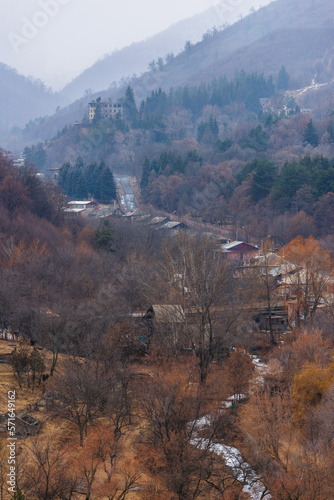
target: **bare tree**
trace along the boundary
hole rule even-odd
[[[50,375],[53,376],[57,364],[59,353],[66,348],[68,342],[68,338],[66,330],[67,318],[68,311],[65,311],[64,308],[57,309],[57,311],[48,309],[42,310],[40,317],[40,323],[37,330],[37,338],[41,344],[48,348],[52,353],[52,360],[50,370]]]
[[[95,363],[84,360],[77,359],[68,362],[62,373],[55,375],[52,385],[54,389],[56,401],[54,410],[57,415],[64,419],[77,425],[79,432],[81,446],[83,445],[84,433],[87,435],[88,424],[93,424],[96,417],[101,414],[107,403],[108,385],[108,381],[97,368]]]
[[[76,492],[85,495],[85,500],[90,500],[92,496],[93,485],[95,481],[96,475],[100,462],[100,458],[95,452],[95,450],[84,450],[84,452],[76,456],[76,466],[78,475],[79,483],[79,488],[77,488]]]
[[[146,461],[138,466],[134,465],[130,465],[126,464],[126,466],[123,470],[119,472],[121,479],[113,484],[108,484],[107,487],[103,488],[103,494],[97,498],[101,499],[114,500],[124,500],[130,494],[132,489],[138,482],[141,477],[142,477],[144,468]]]
[[[103,467],[108,479],[108,482],[110,482],[115,472],[117,460],[119,457],[122,447],[121,441],[119,436],[116,437],[114,432],[111,431],[110,428],[100,428],[97,433],[96,456],[103,462]]]
[[[241,397],[247,393],[249,388],[251,378],[254,370],[254,366],[251,358],[247,352],[243,349],[238,347],[233,350],[225,365],[227,372],[227,381],[228,385],[232,390],[232,394],[235,395],[235,399],[239,401]]]
[[[187,345],[182,346],[190,348],[199,360],[200,378],[202,382],[206,379],[209,367],[214,358],[220,356],[223,351],[231,346],[241,331],[243,320],[241,301],[243,294],[241,287],[236,294],[237,286],[233,264],[223,256],[216,244],[206,238],[194,238],[181,234],[170,243],[166,245],[165,251],[157,266],[159,278],[155,290],[151,281],[150,288],[158,296],[165,292],[164,301],[174,308],[174,316],[183,317],[182,325],[186,336]],[[173,314],[170,308],[170,316]]]
[[[52,435],[47,438],[46,442],[42,442],[40,438],[35,438],[31,445],[27,445],[24,450],[24,461],[22,458],[22,489],[29,498],[36,500],[51,500],[64,498],[71,500],[75,489],[77,480],[73,470],[73,465],[70,460],[68,454],[68,449],[62,447],[57,443],[56,436]]]
[[[289,400],[289,395],[279,391],[270,392],[260,390],[253,393],[249,403],[243,408],[242,413],[241,426],[248,440],[255,450],[259,450],[272,459],[277,461],[281,466],[287,469],[289,460],[289,449],[291,438],[292,427],[291,404]],[[286,446],[283,439],[287,437],[288,445]]]
[[[215,424],[208,418],[200,418],[200,412],[204,402],[200,386],[192,383],[191,377],[175,375],[171,370],[167,375],[159,374],[151,381],[142,388],[140,400],[140,413],[143,429],[143,441],[151,452],[151,461],[147,466],[151,473],[158,475],[163,478],[169,491],[173,492],[179,499],[194,499],[202,495],[209,490],[215,490],[223,493],[237,482],[224,467],[224,462],[212,452]],[[202,437],[203,428],[206,434]]]
[[[266,305],[266,311],[268,318],[268,325],[271,345],[276,345],[277,343],[275,336],[275,331],[273,321],[274,310],[280,299],[277,289],[278,287],[277,279],[272,272],[274,267],[286,263],[282,260],[279,265],[277,261],[279,258],[270,252],[264,252],[264,255],[259,260],[252,264],[250,271],[251,278],[256,285],[253,289],[258,300],[263,301]]]

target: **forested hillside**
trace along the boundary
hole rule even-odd
[[[98,119],[90,123],[86,122],[64,130],[46,148],[48,165],[61,166],[65,159],[74,165],[80,156],[92,169],[103,160],[115,172],[135,175],[140,183],[142,202],[151,205],[156,209],[219,224],[229,224],[236,229],[241,228],[258,241],[270,234],[275,234],[275,244],[284,244],[296,235],[325,237],[333,231],[332,209],[334,188],[333,181],[334,125],[331,115],[334,104],[329,86],[322,95],[320,107],[313,112],[302,109],[308,92],[298,95],[286,90],[289,86],[290,76],[283,65],[276,75],[266,78],[263,74],[239,72],[231,79],[220,77],[207,84],[195,85],[154,91],[137,106],[132,88],[128,87],[123,98],[124,113],[111,120]],[[87,180],[84,189],[86,193],[92,193],[92,183]],[[78,177],[78,185],[73,192],[78,192],[83,189]]]
[[[164,54],[149,63],[150,70],[139,76],[124,79],[120,84],[106,90],[105,85],[101,83],[100,91],[94,87],[92,95],[91,85],[87,81],[86,96],[57,112],[54,116],[48,117],[29,124],[24,131],[15,130],[10,136],[6,137],[6,148],[12,149],[51,138],[65,126],[81,120],[90,99],[99,97],[117,99],[123,95],[128,84],[132,86],[138,106],[143,99],[161,87],[167,94],[170,88],[184,87],[188,85],[201,85],[204,81],[208,84],[215,78],[226,77],[233,80],[235,72],[243,70],[247,73],[255,72],[264,74],[265,78],[275,77],[284,65],[290,76],[289,88],[293,90],[315,83],[330,83],[333,78],[332,52],[334,15],[332,3],[327,0],[316,2],[308,0],[302,4],[297,0],[290,2],[286,0],[277,0],[249,15],[230,26],[223,24],[204,33],[201,41],[195,44],[188,40],[180,54]],[[108,63],[107,59],[98,63],[103,66]]]
[[[140,75],[150,68],[159,67],[167,61],[172,61],[177,54],[183,50],[187,41],[193,44],[228,25],[237,21],[240,17],[249,14],[249,9],[246,4],[229,5],[222,2],[210,7],[206,11],[178,22],[162,32],[152,37],[106,55],[68,84],[59,94],[59,99],[62,105],[68,104],[74,100],[83,96],[85,92],[95,93],[116,86],[123,79],[132,78],[134,74]],[[253,8],[258,8],[264,3],[259,0],[252,0]]]

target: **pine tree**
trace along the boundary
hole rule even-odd
[[[138,124],[138,112],[135,100],[133,89],[129,86],[128,86],[125,93],[124,104],[123,106],[124,110],[124,114],[127,121],[134,127]]]
[[[289,75],[286,70],[284,65],[283,65],[278,75],[277,85],[277,89],[280,90],[287,90],[289,86]]]
[[[25,147],[24,152],[23,152],[25,160],[29,162],[34,164],[36,166],[37,170],[42,170],[46,163],[47,155],[42,143],[41,143],[36,146],[29,147]]]
[[[234,142],[230,139],[227,139],[223,141],[222,141],[218,139],[215,145],[215,146],[218,150],[222,152],[226,152],[228,149],[232,147],[233,143]]]
[[[252,180],[251,191],[253,200],[257,202],[262,199],[267,197],[270,193],[272,186],[273,186],[277,176],[278,170],[277,166],[272,162],[269,161],[265,158],[258,158],[253,161],[254,168],[254,172]]]
[[[83,174],[86,183],[86,187],[90,195],[94,196],[95,190],[95,185],[97,176],[96,173],[97,165],[95,162],[94,164],[90,164],[85,166]]]
[[[80,156],[78,157],[77,157],[75,165],[76,168],[80,169],[84,168],[84,161],[82,157]]]
[[[96,186],[95,199],[101,203],[110,203],[112,199],[116,199],[116,187],[113,175],[109,167],[105,166],[101,172],[97,180]]]
[[[71,168],[71,164],[69,163],[64,163],[60,169],[59,170],[58,181],[58,185],[60,185],[65,193],[67,194],[68,193],[69,181],[70,172]]]
[[[240,145],[243,148],[251,148],[256,150],[257,151],[266,151],[267,148],[268,136],[259,124],[257,127],[251,130],[247,139],[241,142]]]
[[[274,204],[285,209],[289,208],[292,200],[298,190],[304,185],[308,183],[308,173],[305,167],[295,161],[290,162],[292,163],[286,162],[281,171],[273,189],[272,197]]]
[[[211,115],[210,114],[209,125],[210,130],[215,137],[218,137],[219,129],[218,124],[216,118],[215,118]]]
[[[82,174],[81,172],[77,180],[75,191],[75,197],[79,200],[86,200],[88,196],[88,191],[87,187],[86,182]]]
[[[197,141],[200,142],[201,142],[205,132],[207,128],[207,123],[201,121],[200,125],[198,126],[197,133]]]
[[[309,143],[311,146],[316,147],[319,145],[319,137],[316,130],[312,120],[312,118],[307,125],[304,132],[303,137],[305,143]]]
[[[101,223],[96,231],[95,238],[96,243],[97,245],[105,250],[113,252],[115,251],[112,247],[112,245],[115,240],[109,220],[106,219]]]
[[[66,194],[70,197],[74,198],[76,197],[77,189],[77,185],[80,174],[80,172],[78,168],[72,167],[69,172],[68,179],[68,186]]]
[[[142,173],[141,181],[140,183],[140,187],[142,191],[147,187],[150,174],[152,170],[151,164],[148,158],[146,158],[144,162]]]

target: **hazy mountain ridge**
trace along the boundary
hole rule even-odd
[[[230,55],[206,67],[206,77],[218,76],[217,67],[224,67],[224,74],[229,78],[240,68],[250,70],[249,61],[251,61],[251,71],[267,74],[277,74],[283,64],[291,76],[290,81],[290,87],[297,88],[309,84],[317,71],[317,81],[321,83],[329,81],[333,76],[331,63],[326,65],[321,60],[333,53],[334,39],[334,33],[332,29],[303,28],[299,29],[283,28],[274,31],[262,38],[247,46],[237,50]],[[200,70],[197,74],[192,75],[191,82],[198,83],[203,80],[203,74]],[[330,48],[326,54],[323,53],[326,45]],[[254,59],[254,53],[258,55]]]
[[[163,57],[168,53],[179,53],[183,48],[186,40],[189,38],[191,42],[197,42],[206,29],[213,27],[217,19],[212,8],[210,11],[204,16],[198,15],[178,23],[158,34],[145,40],[130,45],[107,55],[92,66],[88,68],[59,92],[59,98],[61,102],[67,104],[77,98],[83,96],[86,91],[91,91],[91,93],[106,89],[123,78],[142,73],[146,71],[150,62],[154,59],[159,57]]]
[[[0,104],[2,112],[0,119],[0,128],[8,128],[15,125],[22,126],[30,120],[45,114],[54,112],[55,108],[55,96],[52,91],[45,86],[41,81],[26,77],[18,74],[16,70],[0,62]]]
[[[175,55],[182,51],[186,41],[196,43],[201,40],[203,34],[214,27],[219,28],[235,22],[240,16],[248,14],[243,4],[231,7],[223,2],[208,9],[204,12],[178,22],[161,32],[138,43],[134,43],[127,47],[117,50],[98,61],[94,65],[87,69],[65,87],[59,94],[60,103],[66,104],[84,95],[85,91],[90,90],[94,93],[109,88],[113,82],[117,82],[123,78],[131,76],[135,74],[139,75],[146,71],[150,62],[171,53]],[[253,0],[254,7],[259,8],[261,0]]]
[[[333,44],[334,4],[326,0],[315,3],[311,0],[302,3],[298,0],[291,2],[287,0],[277,0],[223,30],[190,47],[177,56],[160,70],[147,72],[131,81],[138,102],[153,90],[161,87],[167,90],[171,87],[189,84],[198,84],[202,81],[210,81],[213,77],[222,75],[233,76],[234,72],[242,69],[248,72],[256,71],[275,76],[283,64],[289,70],[291,86],[295,88],[310,84],[316,71],[321,82],[332,79],[331,61],[325,63],[326,70],[319,74],[323,60],[330,57]],[[101,85],[101,96],[119,97],[120,93],[119,89],[110,89],[106,92],[102,92],[103,88]]]
[[[204,81],[211,81],[215,76],[226,75],[231,78],[236,70],[255,71],[276,77],[281,66],[285,64],[290,76],[290,88],[298,88],[310,85],[315,75],[318,82],[330,82],[334,75],[334,66],[332,62],[334,13],[334,4],[328,0],[321,0],[316,3],[310,0],[304,2],[298,1],[276,0],[225,29],[217,32],[185,50],[161,68],[154,71],[148,71],[139,77],[134,78],[129,82],[135,93],[137,105],[152,91],[160,87],[166,90],[189,84],[197,85]],[[54,116],[47,118],[26,136],[27,140],[34,141],[52,137],[67,124],[82,120],[87,112],[87,105],[90,99],[100,96],[104,98],[109,97],[115,99],[124,94],[127,82],[122,86],[104,91],[101,79],[101,91],[86,96],[57,112]],[[106,59],[96,64],[103,66],[109,61]],[[85,74],[96,71],[96,66],[86,71]],[[88,80],[86,87],[90,88]]]
[[[298,86],[308,85],[314,73],[315,64],[325,56],[333,43],[331,26],[334,26],[334,4],[326,0],[320,0],[313,9],[313,1],[305,2],[303,12],[298,0],[292,3],[286,0],[278,0],[250,15],[211,38],[193,46],[189,52],[180,54],[166,70],[154,75],[154,79],[165,89],[174,86],[211,80],[215,76],[226,74],[230,76],[237,70],[243,69],[247,72],[258,71],[268,74],[276,74],[283,63],[290,70],[292,79],[290,84]],[[267,57],[263,61],[264,52]]]
[[[245,14],[245,9],[241,6],[233,7],[223,4],[211,7],[204,12],[178,22],[162,32],[138,43],[134,43],[105,57],[86,70],[65,87],[62,91],[55,93],[45,87],[42,82],[18,74],[16,70],[5,64],[0,64],[0,84],[1,94],[0,101],[3,112],[0,122],[0,128],[7,130],[14,126],[22,127],[31,120],[53,114],[57,108],[62,107],[62,110],[52,117],[53,124],[46,118],[39,119],[29,141],[38,139],[38,129],[41,128],[45,133],[45,138],[49,138],[67,123],[82,119],[83,115],[82,106],[86,106],[89,100],[95,92],[99,94],[105,89],[109,89],[113,82],[131,78],[135,73],[140,74],[146,71],[149,63],[154,59],[166,56],[168,52],[176,54],[182,50],[187,40],[193,43],[201,39],[204,33],[215,26],[235,22],[241,13]],[[113,89],[113,95],[118,96],[123,93],[122,89]],[[15,148],[15,137],[13,143],[9,145],[7,138],[3,145]],[[254,5],[260,5],[260,0],[253,0]],[[45,128],[46,120],[49,126]]]

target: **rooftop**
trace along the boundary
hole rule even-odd
[[[228,243],[223,246],[226,251],[227,249],[227,251],[236,249],[239,246],[244,245],[255,250],[259,250],[260,249],[256,246],[242,241],[235,241]]]
[[[69,207],[70,206],[73,205],[81,205],[94,204],[96,203],[91,200],[81,200],[77,201],[72,201],[68,202]]]

